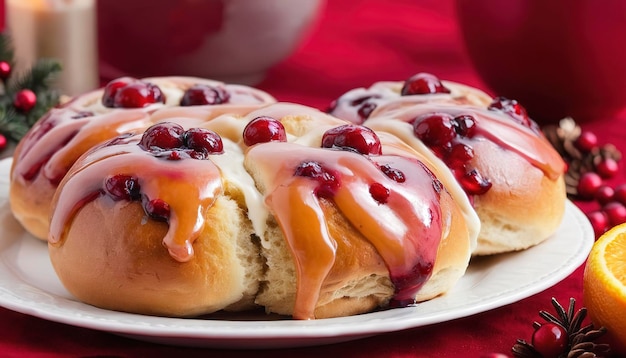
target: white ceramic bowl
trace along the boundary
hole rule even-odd
[[[290,55],[311,30],[324,6],[325,0],[108,0],[98,2],[98,30],[101,77],[106,80],[126,75],[138,77],[170,75],[185,75],[202,77],[237,83],[253,84],[261,80],[267,70]]]

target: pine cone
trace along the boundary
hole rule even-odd
[[[596,171],[597,165],[607,159],[612,159],[619,163],[622,156],[620,151],[613,144],[606,144],[602,146],[597,146],[588,151],[583,151],[577,147],[576,142],[582,132],[581,128],[575,123],[573,119],[568,117],[561,120],[558,125],[545,126],[542,130],[547,140],[551,143],[554,148],[568,165],[568,169],[565,175],[566,192],[571,199],[579,199],[578,194],[578,184],[581,177],[584,173]]]
[[[593,341],[606,333],[606,328],[602,327],[596,330],[591,326],[586,326],[576,333],[570,336],[570,341],[571,349],[566,358],[585,358],[602,357],[610,351],[610,348],[608,344],[598,344],[593,342]]]
[[[592,324],[581,327],[587,313],[586,308],[582,308],[575,312],[575,299],[571,298],[567,311],[560,305],[556,299],[552,298],[552,304],[556,312],[556,316],[546,311],[540,311],[539,315],[548,323],[558,324],[566,330],[568,337],[568,344],[566,348],[559,358],[584,358],[603,357],[610,351],[610,347],[606,344],[593,343],[593,341],[606,333],[606,328],[602,327],[596,330]],[[533,344],[519,338],[516,343],[512,348],[513,356],[517,358],[553,358],[551,357],[543,357],[535,348]],[[534,329],[540,327],[543,323],[533,322]]]

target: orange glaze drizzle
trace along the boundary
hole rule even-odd
[[[149,123],[149,114],[143,109],[113,110],[106,114],[99,114],[78,118],[71,118],[79,115],[79,112],[72,108],[57,108],[51,110],[28,134],[24,139],[23,148],[26,148],[21,154],[16,166],[16,173],[22,176],[27,180],[33,179],[37,172],[43,170],[44,176],[56,185],[63,177],[77,158],[93,146],[105,140],[111,139],[123,132],[130,130],[147,127]]]
[[[470,140],[477,140],[481,137],[494,143],[505,149],[516,153],[525,159],[534,166],[543,171],[546,176],[552,180],[558,179],[563,173],[565,169],[565,163],[558,153],[553,148],[541,135],[509,118],[507,114],[497,111],[485,109],[473,106],[463,106],[438,103],[430,103],[412,107],[395,113],[390,113],[383,116],[370,119],[375,121],[382,120],[390,120],[395,119],[410,123],[417,117],[423,114],[438,112],[450,114],[454,116],[465,115],[472,115],[476,122],[477,135]]]
[[[301,319],[312,319],[322,285],[335,260],[336,254],[336,243],[330,235],[316,192],[319,183],[311,177],[293,176],[300,163],[312,161],[319,163],[325,169],[337,175],[338,185],[331,198],[352,226],[372,243],[385,262],[396,290],[394,301],[402,305],[414,303],[415,294],[430,276],[443,230],[439,203],[439,194],[433,186],[433,177],[417,160],[396,156],[374,156],[370,158],[350,152],[335,150],[305,147],[288,143],[266,143],[252,147],[248,152],[248,159],[265,166],[272,183],[266,196],[266,203],[278,221],[294,258],[297,271],[297,291],[293,317]],[[383,204],[373,199],[368,189],[372,183],[380,183],[390,190],[387,202]],[[378,167],[383,164],[388,164],[406,174],[405,183],[397,183],[386,176]]]
[[[105,193],[103,186],[106,179],[119,174],[138,177],[142,195],[150,199],[161,199],[170,206],[169,228],[163,242],[172,257],[181,262],[189,261],[193,255],[193,242],[206,224],[204,217],[206,212],[213,204],[217,196],[223,192],[220,170],[209,160],[197,160],[193,159],[171,160],[156,157],[136,146],[142,136],[136,136],[129,139],[121,140],[115,145],[106,146],[90,153],[80,162],[81,167],[65,179],[59,191],[54,214],[51,219],[49,242],[54,245],[62,243],[68,227],[76,213],[88,202]]]

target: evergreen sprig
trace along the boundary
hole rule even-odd
[[[51,83],[62,70],[61,64],[53,59],[39,59],[33,66],[22,73],[13,75],[7,79],[3,79],[3,88],[0,94],[0,133],[9,139],[15,141],[19,141],[35,122],[40,118],[51,108],[57,105],[60,99],[60,93],[51,87]],[[13,101],[15,95],[20,91],[26,89],[30,89],[35,93],[37,100],[34,108],[26,113],[22,113],[14,108]],[[7,34],[0,34],[0,61],[10,63],[12,70],[15,64],[14,53],[11,40]]]

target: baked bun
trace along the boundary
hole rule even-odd
[[[355,88],[342,95],[331,103],[328,112],[337,117],[358,124],[363,124],[369,117],[375,117],[380,113],[426,103],[449,103],[461,105],[473,105],[481,107],[488,107],[494,99],[483,91],[473,87],[450,81],[442,81],[433,75],[426,73],[419,73],[404,81],[382,81],[374,83],[368,88]]]
[[[306,319],[342,316],[368,312],[379,307],[404,306],[445,294],[465,272],[479,231],[479,221],[456,181],[438,179],[451,174],[395,137],[342,121],[305,106],[279,103],[260,108],[246,114],[224,114],[191,127],[169,122],[158,123],[143,132],[124,135],[88,150],[62,180],[54,197],[49,240],[50,260],[66,289],[85,303],[108,309],[167,316],[191,316],[223,310],[244,310],[256,306],[265,307],[266,311]],[[173,118],[185,116],[180,109]],[[441,183],[451,181],[451,188]]]
[[[31,234],[43,240],[47,238],[51,199],[58,184],[78,157],[93,146],[127,131],[148,128],[159,116],[150,115],[159,110],[165,112],[169,108],[173,113],[167,114],[171,117],[180,106],[194,106],[193,115],[187,115],[190,120],[199,120],[225,112],[245,113],[251,109],[276,101],[269,94],[249,87],[190,77],[157,77],[140,80],[126,77],[112,81],[104,88],[71,99],[59,107],[52,109],[34,125],[17,146],[11,171],[10,204],[15,217]]]
[[[394,134],[432,161],[439,161],[448,166],[470,199],[481,221],[481,230],[474,255],[486,255],[525,249],[541,242],[554,233],[560,224],[564,213],[566,197],[564,179],[565,163],[543,135],[535,122],[528,117],[523,107],[515,101],[500,97],[493,99],[482,92],[453,82],[441,81],[432,75],[420,73],[403,82],[380,82],[367,89],[356,89],[345,94],[335,101],[330,110],[332,114],[374,129]]]

